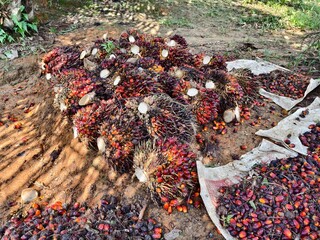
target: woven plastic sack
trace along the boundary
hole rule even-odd
[[[295,145],[293,148],[290,148],[291,149],[303,155],[307,155],[307,147],[302,144],[298,136],[310,130],[308,126],[315,123],[320,122],[320,99],[318,96],[310,105],[304,108],[300,108],[290,115],[279,122],[277,126],[267,130],[260,130],[255,134],[263,137],[267,137],[283,144],[286,148],[290,147],[285,143],[285,139],[289,139],[291,143]],[[303,112],[308,112],[308,114],[304,116]]]

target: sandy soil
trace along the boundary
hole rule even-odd
[[[129,174],[120,175],[112,170],[96,152],[87,149],[84,144],[73,138],[71,124],[53,106],[53,95],[50,83],[39,75],[38,64],[41,54],[18,58],[12,61],[0,63],[4,70],[0,70],[0,119],[3,124],[0,128],[0,213],[2,222],[11,214],[24,208],[19,200],[22,189],[31,187],[39,191],[40,195],[39,201],[73,201],[86,202],[90,205],[94,206],[105,193],[121,197],[125,201],[144,201],[147,194],[146,188]],[[97,27],[90,23],[84,29],[78,29],[62,35],[52,35],[53,39],[44,43],[45,48],[49,49],[53,46],[90,43],[107,31],[116,37],[122,30],[132,26],[149,33],[154,31],[163,35],[173,33],[184,35],[194,51],[205,51],[209,53],[236,50],[246,57],[264,57],[264,50],[277,51],[281,56],[276,63],[281,64],[286,64],[286,56],[295,50],[290,47],[296,36],[292,36],[287,42],[283,36],[259,36],[249,29],[231,28],[224,34],[218,31],[214,22],[209,22],[202,19],[193,24],[193,28],[166,28],[149,19],[142,18],[132,24],[127,24],[107,26],[107,20],[101,25]],[[233,133],[234,126],[229,126],[227,135],[218,135],[219,145],[207,162],[215,166],[227,163],[237,156],[243,155],[245,151],[240,149],[240,145],[247,145],[249,150],[255,147],[260,143],[261,139],[253,134],[259,129],[270,128],[272,123],[281,120],[287,113],[282,111],[279,107],[267,102],[265,107],[252,109],[252,120],[247,121],[238,126],[238,133]],[[150,201],[146,214],[154,217],[165,226],[167,232],[175,228],[183,231],[178,239],[222,239],[216,231],[204,207],[200,209],[190,209],[189,214],[175,213],[169,215]],[[260,116],[261,120],[259,124],[251,127],[250,122]],[[270,113],[270,106],[276,107],[274,113]],[[192,17],[192,8],[186,13]],[[246,48],[248,42],[255,48]],[[16,119],[15,123],[9,120],[10,116]]]

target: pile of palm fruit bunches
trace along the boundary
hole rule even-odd
[[[210,56],[203,53],[192,54],[185,39],[178,35],[167,38],[157,37],[141,34],[134,30],[124,32],[116,39],[105,36],[89,47],[71,46],[55,48],[44,56],[41,67],[45,78],[54,83],[55,104],[72,122],[74,135],[91,147],[102,153],[106,161],[116,170],[121,173],[133,171],[139,180],[146,183],[153,199],[170,213],[175,209],[186,213],[189,206],[200,207],[199,184],[197,179],[196,161],[208,137],[203,133],[210,128],[215,132],[224,134],[226,130],[226,123],[238,123],[243,112],[248,110],[244,105],[245,93],[251,86],[239,84],[238,80],[227,72],[225,60],[222,56]]]

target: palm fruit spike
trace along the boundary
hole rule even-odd
[[[118,98],[122,98],[139,97],[148,95],[152,94],[163,93],[162,85],[158,81],[154,72],[147,70],[137,68],[139,69],[133,69],[125,70],[125,72],[121,74],[121,81],[115,90],[115,94]]]
[[[139,117],[137,113],[137,105],[130,102],[129,103],[122,100],[117,100],[113,99],[113,104],[110,109],[107,113],[103,123],[100,129],[100,133],[105,142],[106,147],[106,151],[104,155],[106,159],[114,169],[120,172],[127,172],[131,169],[133,161],[133,157],[135,145],[139,144],[142,141],[148,140],[149,136],[143,121]]]
[[[181,45],[183,48],[187,48],[188,46],[187,42],[184,37],[183,37],[179,35],[176,34],[174,35],[171,37],[170,36],[170,40],[174,40],[177,44]]]
[[[140,182],[149,183],[151,183],[150,178],[155,171],[157,171],[157,167],[162,165],[166,163],[165,159],[160,155],[159,151],[155,148],[155,144],[149,140],[150,141],[143,142],[136,147],[135,150],[133,161],[134,161],[135,175],[139,180]]]
[[[196,170],[196,154],[191,151],[188,144],[181,143],[175,138],[170,138],[164,141],[160,140],[156,141],[155,145],[149,142],[141,144],[137,149],[134,158],[135,173],[139,180],[146,183],[151,193],[152,198],[156,203],[161,204],[170,214],[175,207],[179,212],[182,208],[187,209],[187,205],[194,202],[198,204],[199,202],[198,196],[199,190],[199,185]]]
[[[212,56],[205,55],[204,53],[201,53],[194,56],[192,65],[194,66],[203,72],[206,72],[212,70],[221,70],[226,71],[226,64],[225,60],[222,56],[218,55]]]
[[[49,53],[45,54],[42,60],[42,67],[43,73],[47,73],[56,74],[63,70],[64,69],[69,69],[69,68],[82,66],[83,62],[80,58],[80,52],[78,48],[76,47],[63,47],[59,48],[56,48],[49,52]]]
[[[100,136],[99,130],[107,114],[110,107],[111,100],[108,101],[102,100],[89,105],[78,110],[76,114],[73,117],[73,123],[77,130],[79,135],[79,138],[90,146],[95,147],[95,139]]]
[[[165,94],[161,94],[145,98],[144,100],[150,107],[149,115],[145,119],[149,134],[155,139],[164,139],[172,137],[176,137],[184,141],[188,142],[192,141],[195,135],[196,127],[195,120],[193,119],[192,112],[184,105],[175,101]]]
[[[193,111],[196,117],[197,121],[199,125],[205,125],[209,123],[212,123],[218,116],[218,115],[220,108],[220,101],[219,96],[214,90],[208,89],[201,89],[200,91],[200,95],[193,104]]]
[[[65,70],[59,73],[60,81],[62,84],[62,90],[59,91],[57,98],[59,99],[58,104],[61,110],[61,105],[65,105],[64,113],[71,116],[75,114],[77,110],[81,107],[79,104],[79,100],[86,95],[90,93],[95,95],[102,99],[106,99],[111,96],[105,91],[106,85],[103,86],[100,82],[93,78],[89,76],[85,70],[77,69],[68,69],[70,70]]]

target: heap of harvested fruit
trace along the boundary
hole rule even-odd
[[[297,99],[303,97],[304,93],[306,90],[310,80],[310,78],[302,75],[302,74],[280,71],[274,71],[267,75],[266,74],[262,74],[257,77],[260,82],[262,88],[277,95],[282,96],[288,97],[293,99]]]
[[[222,226],[226,228],[232,236],[241,239],[319,239],[320,237],[320,175],[320,165],[312,157],[308,156],[306,158],[300,157],[270,161],[272,162],[268,165],[258,165],[253,168],[252,175],[245,178],[238,184],[227,187],[222,187],[219,190],[222,195],[219,199],[219,204],[217,211],[220,216]]]
[[[123,99],[142,97],[157,94],[165,94],[184,104],[190,105],[194,104],[196,119],[201,126],[208,124],[219,117],[219,113],[225,109],[220,107],[219,99],[222,91],[231,95],[234,91],[241,92],[237,83],[233,81],[230,82],[230,77],[226,72],[224,59],[220,56],[207,56],[203,54],[191,55],[184,37],[176,35],[168,39],[141,34],[133,30],[121,34],[119,40],[108,38],[101,40],[97,40],[91,48],[86,48],[80,53],[79,48],[65,47],[52,50],[43,59],[43,73],[49,75],[48,80],[52,78],[59,84],[58,101],[61,110],[70,116],[74,115],[79,108],[91,103],[97,98],[107,100],[111,98]],[[200,99],[193,100],[201,89]],[[199,109],[204,109],[203,117]],[[239,98],[229,99],[236,102]],[[215,85],[219,86],[216,90]]]
[[[90,210],[86,205],[82,205],[78,203],[72,205],[64,204],[57,202],[51,205],[41,204],[41,205],[34,203],[31,208],[27,211],[26,215],[13,216],[5,225],[0,227],[0,234],[3,240],[16,239],[59,239],[63,240],[78,239],[90,239],[94,240],[99,239],[146,239],[144,240],[159,239],[162,237],[162,230],[161,225],[151,218],[147,219],[140,219],[139,216],[142,207],[137,204],[124,205],[118,202],[117,198],[110,196],[102,198],[100,206]]]
[[[305,132],[304,134],[299,136],[300,140],[303,145],[308,147],[308,155],[312,156],[314,160],[318,161],[319,165],[320,163],[320,123],[318,122],[319,123],[309,125],[310,132]]]
[[[157,197],[160,202],[171,207],[184,207],[184,202],[191,203],[193,195],[198,195],[196,171],[193,151],[184,147],[184,142],[193,143],[196,139],[196,134],[210,128],[223,135],[227,132],[226,123],[239,122],[241,117],[248,118],[250,111],[244,104],[244,94],[248,93],[248,89],[243,89],[237,78],[227,73],[225,61],[221,56],[209,56],[202,53],[198,54],[192,54],[184,38],[177,35],[168,38],[156,37],[139,33],[133,29],[122,33],[118,39],[107,37],[96,41],[91,47],[68,47],[56,48],[44,56],[42,68],[46,78],[56,84],[55,88],[56,96],[55,102],[62,112],[71,119],[74,125],[74,135],[100,151],[113,168],[120,172],[132,172],[135,153],[139,146],[149,141],[153,142],[156,150],[162,157],[150,165],[158,166],[156,182],[148,178],[150,189],[154,191],[153,195]],[[185,153],[167,153],[174,150],[181,147]],[[162,179],[166,179],[161,183],[154,184]],[[167,146],[166,150],[162,150],[162,145]],[[172,141],[170,147],[166,141]],[[206,137],[202,140],[209,141]],[[146,170],[151,177],[150,171]]]

